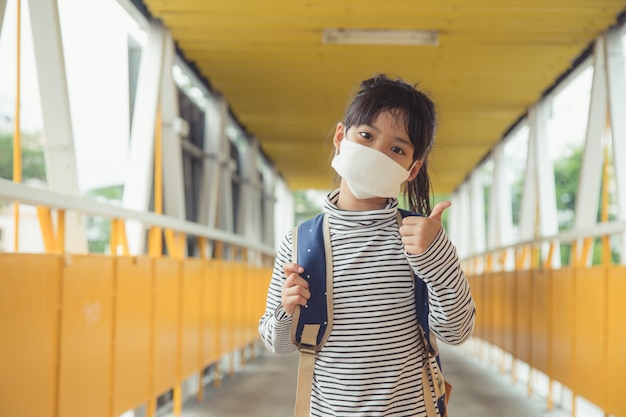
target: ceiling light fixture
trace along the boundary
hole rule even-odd
[[[323,42],[327,44],[350,44],[373,45],[427,45],[434,46],[438,45],[438,32],[430,30],[396,30],[374,29],[324,29],[323,34]]]

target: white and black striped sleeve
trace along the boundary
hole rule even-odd
[[[296,346],[291,343],[290,338],[290,329],[292,321],[292,316],[287,314],[284,310],[281,304],[281,291],[286,278],[282,268],[285,263],[291,262],[292,256],[292,232],[290,231],[285,236],[282,241],[275,259],[274,268],[267,295],[265,312],[260,320],[259,327],[259,332],[264,343],[268,350],[274,353],[283,354],[290,353],[296,350]]]
[[[466,341],[471,335],[473,329],[475,316],[475,307],[470,291],[469,284],[461,267],[455,247],[450,241],[442,228],[438,235],[428,249],[423,253],[416,255],[406,254],[416,275],[427,283],[430,307],[429,318],[429,326],[439,339],[449,344],[460,344]]]

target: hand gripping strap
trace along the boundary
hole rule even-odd
[[[321,214],[303,223],[293,231],[293,262],[297,263],[305,269],[302,275],[308,282],[311,296],[304,308],[297,306],[294,312],[290,334],[292,343],[299,347],[303,344],[308,348],[313,347],[315,351],[319,351],[328,339],[332,326],[333,311],[332,248],[330,242],[330,233],[326,216]],[[316,324],[320,326],[315,342],[312,346],[303,340],[302,335],[305,325]]]

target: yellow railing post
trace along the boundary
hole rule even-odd
[[[162,189],[162,130],[161,109],[160,104],[157,107],[155,124],[154,149],[154,212],[157,214],[163,214]],[[153,310],[151,316],[151,331],[149,377],[149,394],[147,409],[147,417],[156,417],[157,400],[154,385],[155,372],[154,368],[155,354],[155,330],[156,322],[154,306],[155,300],[153,291],[153,301],[152,299]],[[151,258],[160,258],[162,255],[162,229],[156,226],[152,226],[149,231],[148,248],[148,253]],[[151,287],[155,289],[155,278],[153,274]]]
[[[553,408],[553,389],[552,368],[552,337],[548,337],[548,356],[547,361],[548,373],[547,371],[548,381],[547,406],[547,410],[551,411]],[[552,306],[552,301],[553,282],[551,281],[548,289],[549,293],[547,297],[548,302],[547,310],[549,317],[547,317],[548,327],[548,334],[551,335],[553,327]],[[544,261],[543,266],[544,270],[552,270],[553,260],[556,244],[553,240],[550,244],[547,257]]]
[[[204,390],[203,377],[205,361],[204,360],[204,348],[205,348],[203,327],[207,324],[202,320],[200,321],[199,334],[198,360],[199,368],[196,401],[201,402],[204,397]],[[205,314],[206,305],[205,301],[207,280],[206,271],[200,282],[200,291],[202,295],[200,303],[200,311]],[[205,261],[208,261],[207,250],[207,240],[204,238],[197,238],[198,252],[199,258]]]
[[[233,308],[231,308],[231,312],[228,318],[229,328],[228,332],[229,348],[232,349],[229,353],[229,375],[230,377],[234,376],[235,370],[235,357],[234,359],[236,337],[235,330],[236,320],[235,322],[236,307],[233,303],[234,296],[237,294],[236,289],[234,285],[236,281],[234,279],[235,275],[231,274],[228,284],[232,287],[229,293],[232,297],[226,302],[230,302]],[[234,245],[230,245],[231,272],[235,272],[234,263],[237,259],[237,252],[238,248]]]
[[[56,240],[54,227],[52,219],[51,209],[47,207],[41,206],[37,206],[37,214],[38,218],[43,242],[46,253],[52,253],[56,252]]]
[[[21,148],[21,128],[20,124],[21,90],[21,0],[17,0],[16,5],[17,10],[16,27],[16,89],[15,112],[14,126],[13,149],[13,181],[16,183],[22,183]],[[14,226],[14,238],[13,247],[16,254],[19,250],[19,202],[15,200],[13,204]]]
[[[57,253],[65,253],[65,223],[66,215],[65,210],[58,210],[57,225],[57,233],[56,237],[57,247]]]
[[[222,351],[222,342],[223,332],[224,324],[221,319],[221,315],[223,310],[220,305],[220,307],[217,311],[218,320],[217,321],[218,325],[218,329],[219,339],[217,342],[219,349],[219,357],[221,357]],[[221,241],[215,241],[214,244],[214,259],[223,260],[224,252],[224,243]],[[215,369],[214,388],[220,388],[222,383],[222,377],[221,370],[220,361],[218,360],[215,365]],[[223,279],[223,273],[220,277],[220,291],[225,282]]]

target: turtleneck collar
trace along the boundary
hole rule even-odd
[[[339,188],[328,194],[324,201],[323,207],[328,216],[330,222],[351,227],[360,226],[369,228],[392,221],[396,222],[396,218],[398,207],[398,200],[394,198],[389,198],[386,206],[382,209],[370,210],[346,210],[340,209],[336,206],[339,196]]]

